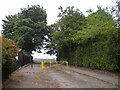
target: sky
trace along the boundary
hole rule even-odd
[[[42,7],[46,10],[47,14],[47,21],[48,25],[55,23],[58,19],[57,16],[59,13],[58,7],[61,6],[65,9],[65,8],[69,6],[73,6],[83,12],[84,15],[87,16],[87,14],[86,10],[91,9],[95,11],[96,9],[97,11],[97,5],[99,5],[103,7],[107,7],[106,6],[110,7],[114,5],[115,5],[115,1],[120,1],[120,0],[1,0],[0,4],[0,33],[2,29],[2,26],[1,25],[4,23],[1,21],[5,19],[5,16],[17,14],[19,11],[20,13],[20,8],[27,8],[28,4],[29,6],[34,5],[40,4],[38,5],[42,6],[44,6]],[[42,50],[44,52],[42,53],[39,53],[39,54],[35,52],[34,51],[33,57],[36,58],[50,58],[52,59],[57,57],[53,56],[47,55],[46,54],[44,55],[43,53],[46,51]]]

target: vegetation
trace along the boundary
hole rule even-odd
[[[45,35],[47,35],[48,30],[46,24],[47,24],[46,19],[47,15],[45,10],[41,7],[38,5],[34,6],[33,6],[26,8],[20,10],[22,11],[18,13],[18,14],[6,16],[6,19],[8,20],[3,20],[4,24],[3,25],[3,34],[9,39],[13,40],[19,45],[22,50],[23,51],[28,53],[29,54],[33,53],[31,52],[33,51],[40,50],[43,44],[44,38],[45,40]]]
[[[35,63],[41,64],[39,63],[42,61],[56,61],[53,59],[46,59],[36,58],[32,61]]]
[[[4,37],[6,36],[1,36],[0,39],[2,39],[2,42],[0,42],[2,45],[2,76],[3,74],[2,78],[3,82],[7,77],[8,79],[8,75],[12,72],[10,72],[11,68],[15,65],[16,60],[15,56],[16,58],[18,51],[18,47],[19,49],[18,44],[17,46],[13,40],[9,40],[6,38]]]
[[[6,38],[4,37],[6,36],[1,36],[0,38],[2,38],[2,66],[4,66],[8,67],[9,66],[10,67],[15,64],[15,59],[16,61],[15,57],[17,56],[18,50],[18,46],[15,44],[13,40],[9,40]]]
[[[41,7],[38,5],[34,6],[33,6],[26,8],[20,10],[22,11],[18,13],[18,14],[6,16],[6,20],[3,20],[3,22],[4,22],[2,26],[3,26],[3,33],[2,33],[6,38],[3,37],[3,51],[2,55],[3,69],[2,69],[4,73],[2,73],[4,77],[4,75],[6,75],[5,79],[13,70],[14,69],[19,68],[19,64],[20,65],[22,66],[23,65],[30,62],[30,59],[32,51],[36,51],[36,50],[40,51],[43,45],[43,42],[45,38],[45,35],[47,35],[47,31],[48,32],[46,19],[47,15],[45,10]],[[21,52],[19,54],[20,58],[18,59],[21,61],[18,61],[15,63],[15,55],[16,57],[18,47],[15,45],[18,45],[20,49],[21,47]],[[13,66],[13,64],[16,64],[16,65]],[[18,66],[16,66],[17,64]]]
[[[59,60],[66,59],[69,61],[69,64],[77,66],[88,67],[88,68],[105,70],[110,71],[119,71],[119,61],[118,57],[120,56],[120,53],[118,53],[120,50],[120,40],[118,37],[120,34],[119,27],[116,27],[117,20],[113,18],[111,14],[104,9],[101,9],[101,7],[98,7],[98,10],[95,12],[91,12],[89,16],[85,17],[78,9],[74,11],[74,7],[67,7],[64,11],[62,7],[58,8],[61,10],[59,14],[59,15],[61,18],[58,22],[52,25],[51,26],[51,32],[49,36],[50,38],[48,42],[49,44],[45,46],[50,50],[46,53],[52,54],[56,54]]]
[[[67,59],[70,65],[72,65],[91,68],[94,69],[98,69],[110,71],[119,71],[119,67],[120,61],[119,62],[120,52],[120,38],[118,37],[120,34],[120,22],[119,13],[116,12],[120,10],[120,4],[119,1],[115,9],[113,8],[110,13],[107,9],[103,9],[100,7],[97,8],[99,9],[95,12],[88,10],[89,14],[87,17],[79,10],[78,9],[74,9],[74,7],[66,7],[68,8],[64,9],[61,7],[59,7],[60,12],[58,16],[60,18],[56,23],[49,26],[47,26],[46,18],[47,16],[46,12],[43,8],[38,5],[29,7],[21,10],[18,14],[6,16],[6,20],[3,20],[4,24],[3,25],[3,34],[6,38],[3,37],[3,43],[7,45],[3,45],[3,63],[4,65],[7,61],[11,61],[9,63],[13,64],[14,60],[13,61],[15,54],[16,56],[16,51],[18,47],[14,45],[16,44],[19,45],[22,50],[23,54],[27,54],[29,55],[34,51],[40,51],[46,43],[45,49],[49,50],[48,51],[47,54],[54,54],[58,57],[58,61],[59,60]],[[15,46],[13,51],[12,47]],[[12,41],[14,39],[15,43]],[[15,53],[10,53],[10,52],[14,52]],[[115,18],[112,17],[114,16]]]

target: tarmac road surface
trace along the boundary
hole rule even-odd
[[[64,65],[62,65],[47,69],[48,70],[43,70],[41,69],[39,64],[34,64],[32,69],[30,65],[26,65],[18,69],[17,71],[13,72],[9,79],[3,84],[3,88],[118,88],[118,75],[114,73],[106,72],[98,70],[94,70],[85,68],[69,66],[69,67],[67,70]]]

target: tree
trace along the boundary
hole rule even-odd
[[[29,54],[33,52],[31,51],[36,51],[36,50],[40,51],[41,47],[42,49],[43,42],[45,38],[45,34],[46,36],[48,32],[46,19],[47,15],[45,10],[41,7],[38,5],[34,6],[32,6],[27,8],[21,9],[21,12],[17,14],[13,15],[6,16],[6,19],[8,20],[3,20],[4,24],[3,25],[3,35],[4,35],[9,39],[13,40],[21,47],[22,51],[24,51],[28,53]]]
[[[115,8],[114,7],[113,12],[115,12],[115,16],[117,20],[116,26],[118,27],[116,28],[120,28],[120,1],[116,2],[117,4]]]
[[[77,66],[81,66],[90,68],[94,69],[98,69],[112,71],[119,71],[119,61],[117,57],[119,57],[120,54],[118,53],[120,48],[119,47],[119,37],[118,39],[119,32],[118,28],[115,26],[116,20],[113,19],[111,14],[105,11],[105,9],[103,9],[100,7],[97,8],[99,9],[95,12],[91,12],[87,17],[84,17],[84,15],[77,11],[73,10],[73,8],[69,7],[67,9],[63,10],[62,7],[60,7],[61,11],[59,16],[62,18],[56,23],[50,26],[49,43],[47,46],[47,47],[50,51],[47,53],[56,53],[57,56],[59,60],[66,59],[68,60],[69,64],[71,64]]]
[[[81,31],[86,24],[86,20],[85,17],[78,9],[74,10],[74,7],[67,7],[67,8],[63,10],[63,9],[64,8],[60,7],[59,6],[60,12],[58,16],[59,17],[62,19],[58,20],[58,22],[52,25],[51,26],[50,38],[51,38],[49,42],[51,42],[45,47],[49,48],[48,54],[49,53],[54,53],[52,52],[56,53],[56,54],[59,59],[62,58],[69,59],[70,54],[68,53],[73,51],[72,50],[76,47],[76,42],[74,42],[74,35],[78,34],[77,33],[77,31]]]
[[[85,27],[82,31],[78,31],[78,33],[74,38],[76,39],[74,39],[78,44],[75,51],[73,51],[73,58],[70,59],[74,59],[74,61],[69,63],[72,63],[79,66],[88,67],[92,68],[105,70],[112,71],[117,71],[119,70],[118,65],[119,67],[117,56],[119,56],[118,52],[119,50],[118,44],[119,40],[118,36],[119,32],[119,31],[115,26],[115,22],[117,21],[113,19],[111,15],[107,13],[103,10],[102,9],[98,9],[97,11],[90,14],[87,18],[87,22],[86,29]]]

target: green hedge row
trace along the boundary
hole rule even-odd
[[[90,38],[85,41],[87,42],[80,43],[72,53],[71,51],[71,54],[69,58],[69,64],[72,64],[76,66],[86,67],[88,68],[104,70],[111,71],[119,71],[119,60],[120,52],[119,54],[120,48],[120,41],[118,37],[120,35],[120,31],[118,30],[114,30],[112,31],[102,35],[97,36],[94,38]],[[96,39],[98,40],[95,40]]]

